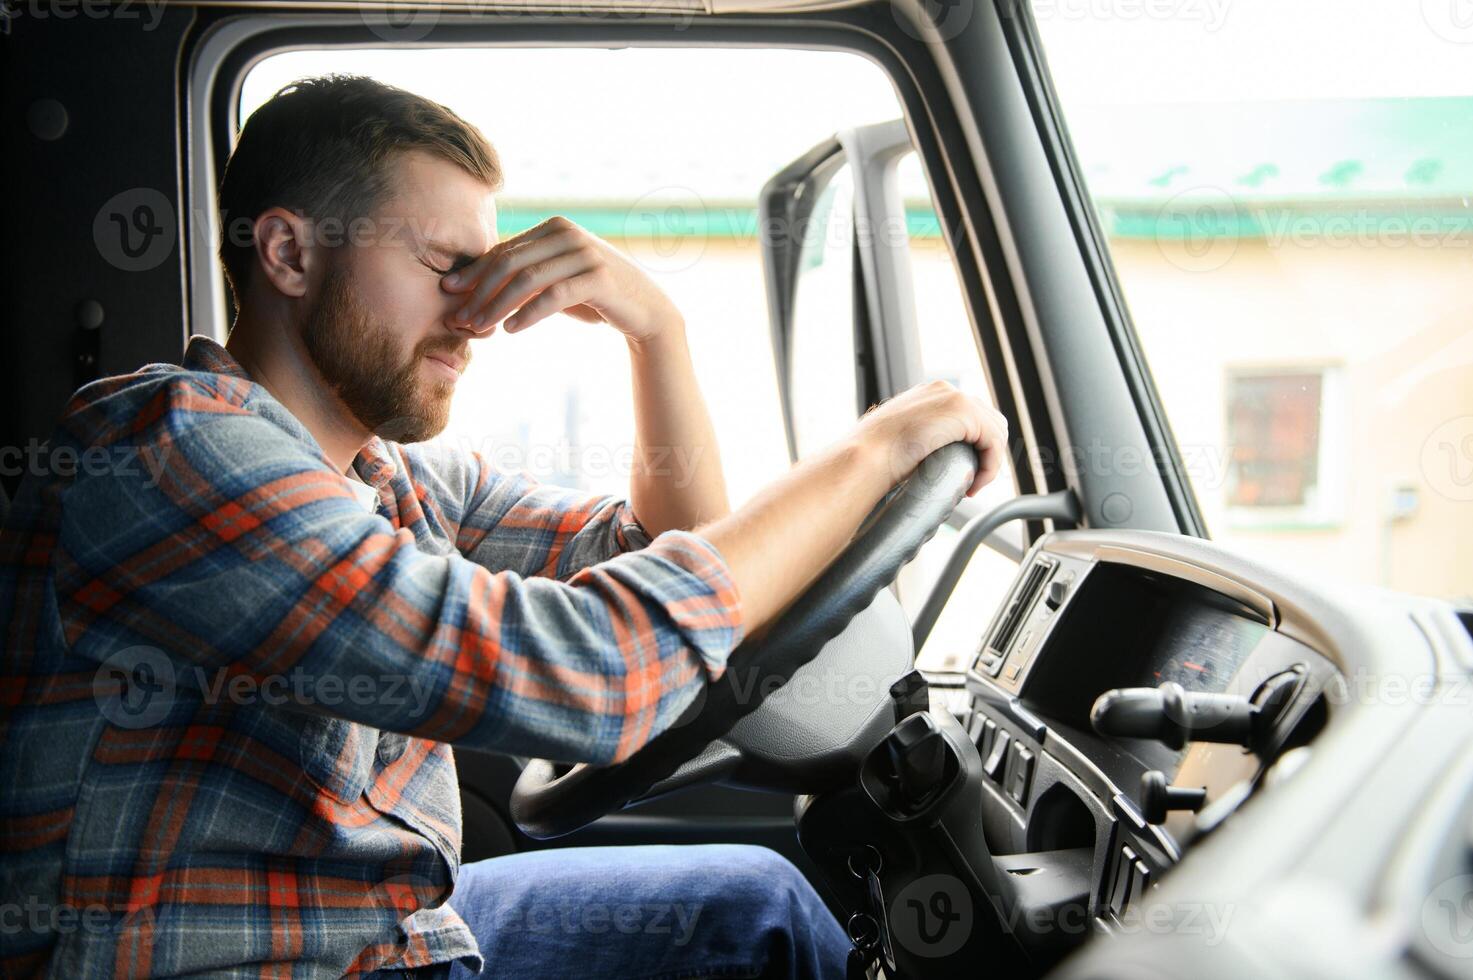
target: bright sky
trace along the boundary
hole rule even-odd
[[[650,193],[752,202],[768,176],[836,129],[894,118],[900,111],[890,83],[872,63],[847,53],[762,49],[487,49],[298,51],[273,57],[251,71],[243,91],[243,118],[287,81],[326,70],[360,72],[399,84],[449,105],[474,123],[496,144],[508,175],[504,200],[627,201]],[[1109,196],[1112,175],[1129,175],[1119,193],[1140,193],[1139,178],[1172,164],[1176,146],[1195,145],[1230,169],[1241,167],[1230,145],[1238,135],[1145,131],[1105,112],[1080,111],[1092,106],[1473,95],[1473,16],[1460,16],[1462,0],[1033,0],[1051,70],[1100,196]],[[1326,155],[1366,157],[1364,145],[1349,146],[1358,127],[1352,112],[1349,125],[1320,136]],[[918,167],[903,171],[906,195],[925,198]],[[793,111],[796,97],[810,110],[822,108],[823,126],[815,126],[815,111]],[[1406,169],[1404,160],[1388,162],[1395,180]],[[1316,158],[1300,167],[1312,176],[1323,168]],[[1454,156],[1433,146],[1427,155]]]
[[[1066,104],[1124,104],[1150,102],[1224,102],[1293,99],[1473,95],[1473,9],[1463,0],[1032,0],[1054,79]]]
[[[242,93],[242,119],[287,81],[328,70],[367,74],[446,104],[478,127],[497,148],[508,179],[503,195],[507,199],[630,200],[651,192],[693,184],[704,199],[754,199],[767,177],[838,129],[897,118],[901,112],[890,82],[874,64],[855,55],[831,52],[774,50],[578,49],[485,48],[448,50],[293,52],[273,57],[252,71]],[[797,92],[822,112],[781,111]],[[713,87],[711,78],[732,79],[732,85]],[[600,175],[595,185],[587,179],[594,170]]]

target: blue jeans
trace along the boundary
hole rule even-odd
[[[484,977],[579,977],[651,980],[754,977],[843,978],[850,944],[846,934],[809,883],[789,861],[770,849],[751,845],[715,844],[564,848],[517,853],[462,866],[450,903],[475,935],[485,959]],[[474,975],[457,962],[448,973],[449,980],[468,980]],[[443,966],[414,975],[439,979],[447,976]],[[396,970],[373,975],[400,977]]]

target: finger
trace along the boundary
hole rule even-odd
[[[469,322],[478,310],[482,307],[514,278],[529,268],[571,251],[573,244],[566,236],[547,236],[534,241],[521,243],[513,249],[504,251],[480,270],[474,287],[451,319],[463,322]]]
[[[968,496],[974,495],[994,480],[1000,472],[1007,444],[1005,430],[1000,430],[994,425],[989,425],[984,431],[986,436],[978,442],[979,465],[972,484],[968,491]]]
[[[499,322],[556,281],[570,279],[593,270],[598,265],[586,251],[580,250],[566,252],[530,265],[513,276],[479,313],[476,319],[486,323]]]
[[[493,269],[502,258],[519,252],[529,246],[547,239],[554,239],[566,235],[572,223],[555,217],[500,241],[463,268],[441,278],[442,286],[450,292],[465,292],[481,282],[487,272]]]
[[[558,281],[569,279],[590,269],[588,258],[579,251],[556,255],[523,268],[509,279],[483,306],[479,305],[479,297],[461,312],[467,321],[479,327],[498,322],[520,306]]]
[[[598,273],[594,271],[559,280],[546,288],[531,301],[506,320],[505,328],[508,333],[518,332],[545,318],[589,299],[598,286]]]

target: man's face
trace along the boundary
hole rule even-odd
[[[313,364],[363,426],[383,438],[406,443],[431,439],[446,426],[456,381],[470,360],[469,331],[450,325],[449,317],[465,300],[440,288],[441,276],[490,249],[496,243],[494,198],[486,186],[451,162],[410,150],[396,158],[395,194],[365,223],[350,226],[344,233],[349,244],[325,252],[328,265],[302,322],[303,341]]]

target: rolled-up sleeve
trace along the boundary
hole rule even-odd
[[[399,447],[415,481],[433,488],[436,499],[445,501],[445,517],[452,526],[456,547],[465,557],[494,571],[513,569],[525,575],[567,579],[580,570],[649,545],[652,541],[626,498],[615,495],[597,495],[538,481],[525,471],[509,472],[498,470],[484,453],[434,444],[416,444]]]
[[[58,542],[56,592],[69,647],[99,661],[130,645],[154,645],[182,665],[267,677],[332,678],[382,690],[384,697],[346,702],[332,713],[374,727],[503,753],[599,763],[622,761],[675,720],[706,682],[719,676],[743,633],[739,596],[723,555],[699,534],[672,530],[631,549],[643,532],[619,498],[594,498],[560,511],[559,490],[522,487],[474,474],[458,536],[461,554],[435,555],[421,551],[411,533],[363,510],[342,481],[300,442],[251,412],[191,415],[166,410],[135,435],[168,457],[157,478],[81,476],[68,490],[67,515]],[[407,686],[417,697],[388,697]]]

